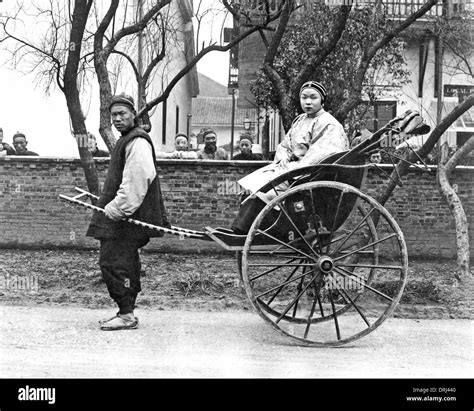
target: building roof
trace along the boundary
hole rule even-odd
[[[218,82],[203,74],[198,72],[199,90],[199,97],[229,97],[228,90],[226,86]]]
[[[198,97],[192,99],[192,122],[194,126],[225,126],[230,126],[232,115],[232,97]],[[233,124],[242,125],[246,116],[253,122],[257,122],[257,114],[256,109],[239,109],[235,104],[235,120]],[[203,89],[202,84],[200,86],[201,90]]]

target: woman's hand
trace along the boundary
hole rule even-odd
[[[276,165],[277,165],[277,167],[283,168],[287,168],[289,161],[288,159],[282,159],[278,161]]]

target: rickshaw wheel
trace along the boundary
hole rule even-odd
[[[261,317],[279,332],[306,345],[323,346],[338,346],[357,340],[379,327],[395,310],[405,287],[408,265],[406,245],[400,228],[388,211],[370,196],[347,184],[329,181],[318,181],[295,186],[272,200],[256,218],[248,234],[239,266],[245,289],[250,301]],[[273,226],[262,230],[259,224],[272,209],[280,210],[280,216]],[[253,244],[256,236],[265,236],[270,244],[264,248]]]

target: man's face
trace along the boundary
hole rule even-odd
[[[204,143],[207,148],[214,148],[216,147],[217,137],[215,133],[211,133],[207,135],[206,135],[204,139]]]
[[[244,154],[250,154],[251,152],[252,147],[252,143],[248,140],[244,139],[240,141],[240,151]]]
[[[186,151],[188,146],[188,142],[186,138],[182,137],[178,137],[175,141],[175,149],[178,151]]]
[[[133,111],[127,106],[116,104],[111,107],[111,115],[112,123],[119,132],[123,132],[127,131],[134,126],[135,115]]]
[[[376,152],[376,153],[371,154],[370,158],[370,162],[373,163],[377,164],[381,162],[382,160],[382,158],[380,152]]]
[[[27,143],[26,138],[22,137],[16,137],[13,142],[13,145],[17,153],[19,154],[23,153],[27,151]]]
[[[305,88],[302,92],[300,96],[300,103],[302,108],[306,114],[313,115],[320,111],[322,107],[322,100],[321,96],[318,91],[312,88]]]

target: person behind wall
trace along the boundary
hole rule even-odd
[[[175,137],[175,150],[169,153],[161,152],[157,152],[157,158],[178,159],[197,159],[197,153],[189,149],[189,143],[187,135],[183,133],[178,133]]]
[[[3,132],[3,128],[0,128],[0,156],[15,155],[15,151],[8,143],[4,142],[3,141],[4,134]]]
[[[128,217],[158,226],[169,227],[163,202],[156,166],[154,148],[150,137],[137,123],[134,101],[132,97],[122,93],[112,98],[109,107],[113,125],[121,134],[111,154],[110,164],[102,192],[96,206],[105,209],[105,214],[95,210],[86,235],[98,239],[100,243],[99,265],[110,296],[119,307],[119,312],[111,318],[100,322],[101,330],[110,330],[133,329],[138,327],[138,319],[134,314],[136,298],[141,289],[140,276],[141,267],[139,249],[148,243],[151,237],[161,237],[163,233],[123,221]]]
[[[261,154],[252,152],[253,140],[252,135],[248,134],[241,134],[239,142],[240,153],[232,157],[232,160],[246,160],[248,161],[263,160],[263,156]]]
[[[27,148],[28,142],[26,139],[26,135],[18,131],[14,134],[13,139],[13,145],[15,149],[15,154],[13,155],[22,156],[38,156],[40,155],[36,153],[28,150]]]
[[[315,81],[307,81],[300,89],[300,102],[303,113],[296,117],[290,129],[283,140],[277,147],[274,161],[269,165],[257,170],[239,181],[240,185],[245,189],[257,194],[256,198],[249,197],[243,203],[231,227],[235,234],[246,234],[250,228],[255,218],[267,203],[289,187],[288,183],[283,183],[267,193],[257,193],[259,189],[278,176],[292,170],[317,164],[330,155],[348,150],[349,142],[343,127],[334,117],[323,108],[327,93],[325,88],[322,84]]]
[[[89,132],[88,135],[88,146],[90,151],[92,155],[92,157],[110,157],[110,155],[108,151],[104,150],[98,148],[97,141],[95,135]]]
[[[217,136],[216,132],[212,129],[207,129],[203,134],[204,148],[198,151],[197,154],[198,159],[226,160],[228,159],[228,155],[226,151],[222,148],[217,148]]]

